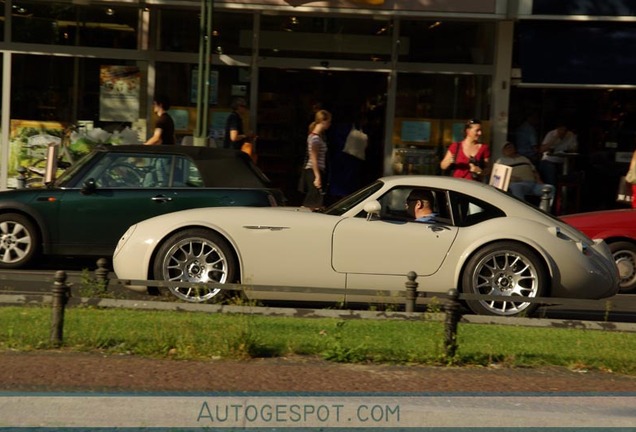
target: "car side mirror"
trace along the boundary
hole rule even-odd
[[[363,209],[367,214],[367,220],[370,220],[374,218],[379,218],[380,213],[381,209],[381,205],[378,200],[374,200],[365,203]]]
[[[97,188],[94,178],[89,178],[84,182],[80,192],[85,195],[89,195],[93,193],[94,193]]]

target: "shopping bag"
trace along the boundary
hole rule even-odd
[[[368,144],[368,136],[363,132],[353,127],[349,133],[346,139],[343,151],[344,152],[353,156],[361,160],[365,160],[365,154],[366,148]]]
[[[493,166],[492,173],[490,179],[489,184],[504,191],[508,190],[513,167],[498,163],[494,163]]]
[[[624,204],[629,204],[631,205],[633,197],[632,196],[632,184],[626,180],[626,176],[622,176],[619,181],[616,202]]]
[[[250,156],[254,162],[257,162],[257,156],[255,151],[254,146],[251,142],[244,142],[241,147],[241,151],[242,151]]]

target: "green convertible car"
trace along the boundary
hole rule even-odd
[[[284,197],[278,189],[273,189],[268,179],[244,152],[203,147],[178,146],[105,145],[100,146],[70,167],[56,180],[43,187],[0,191],[0,268],[21,268],[33,263],[38,255],[79,256],[111,256],[120,237],[130,225],[157,215],[191,208],[225,206],[252,206],[257,207],[276,206],[284,203]]]

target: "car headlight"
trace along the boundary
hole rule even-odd
[[[134,224],[129,227],[127,231],[123,234],[119,240],[114,253],[114,257],[118,253],[132,235],[135,230],[136,230],[138,224]]]

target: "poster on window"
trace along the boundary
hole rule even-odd
[[[99,117],[100,121],[134,122],[139,118],[140,82],[140,69],[136,66],[125,66],[103,65],[100,68],[100,113]]]

